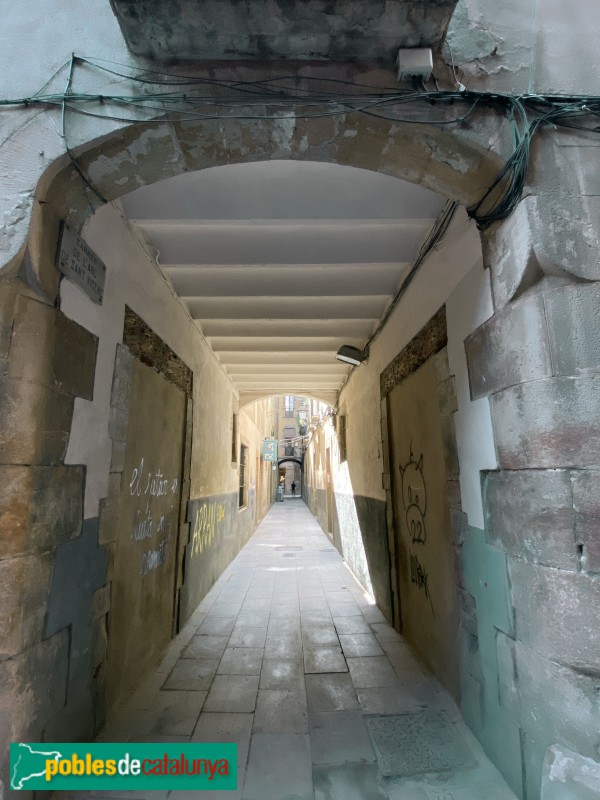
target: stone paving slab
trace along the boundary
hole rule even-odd
[[[260,689],[293,689],[298,687],[299,685],[304,688],[304,677],[302,665],[298,659],[268,658],[263,658],[260,680]]]
[[[201,691],[210,689],[213,679],[219,665],[219,659],[193,659],[182,659],[177,662],[162,688],[166,690]]]
[[[387,796],[378,784],[378,771],[376,765],[366,765],[348,764],[341,767],[317,767],[314,771],[315,800],[387,800]]]
[[[233,675],[260,675],[263,655],[263,649],[259,647],[234,647],[226,648],[217,670],[218,674]]]
[[[308,716],[305,689],[298,687],[294,689],[275,689],[259,690],[258,695],[253,729],[255,733],[308,733]]]
[[[191,738],[191,742],[236,743],[238,748],[238,766],[245,769],[250,744],[253,722],[253,713],[219,713],[203,712],[200,716]]]
[[[384,652],[379,645],[374,635],[370,633],[368,634],[342,634],[339,638],[342,648],[346,657],[375,656],[383,656]]]
[[[418,686],[418,693],[412,688],[401,686],[389,686],[377,688],[371,688],[357,689],[358,699],[364,714],[407,714],[419,712],[427,708],[435,699],[435,689],[431,689],[428,694],[427,687]]]
[[[241,609],[241,605],[238,603],[216,603],[207,614],[207,617],[227,617],[229,618],[237,616]]]
[[[309,738],[307,734],[269,734],[255,733],[252,739],[246,778],[242,795],[244,800],[285,800],[290,797],[296,800],[314,800],[312,772]]]
[[[306,674],[317,673],[342,673],[348,671],[348,666],[339,646],[335,647],[308,647],[304,646],[304,670]]]
[[[213,712],[254,712],[259,680],[259,676],[217,675],[214,679],[213,683],[205,703],[205,710]]]
[[[302,639],[304,647],[325,646],[339,646],[340,642],[334,625],[325,624],[321,625],[312,624],[310,625],[303,625],[302,630]]]
[[[207,618],[203,621],[198,629],[197,633],[205,635],[230,635],[236,622],[236,616],[230,617],[211,617]]]
[[[231,647],[260,648],[264,647],[267,634],[267,627],[263,628],[249,628],[245,630],[239,630],[233,633],[230,638],[228,644]]]
[[[229,636],[204,635],[200,634],[193,637],[190,642],[183,651],[182,658],[221,658],[229,640]]]
[[[336,617],[334,624],[338,634],[366,634],[371,633],[371,630],[363,615],[361,614],[352,616]]]
[[[372,656],[368,657],[362,657],[348,658],[347,662],[355,688],[359,689],[380,688],[400,685],[400,681],[397,674],[388,660],[385,656]]]
[[[350,674],[311,674],[306,676],[306,681],[309,710],[314,712],[327,711],[353,710],[359,708],[358,699]]]
[[[207,691],[167,691],[159,692],[151,698],[147,708],[137,717],[133,724],[135,733],[140,733],[168,735],[191,735],[199,716],[207,695]]]
[[[339,766],[350,763],[361,764],[375,762],[375,754],[366,727],[364,717],[360,711],[339,711],[335,712],[315,713],[310,715],[309,726],[312,760],[315,765]]]

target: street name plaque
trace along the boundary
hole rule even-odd
[[[102,304],[106,274],[106,266],[87,244],[63,222],[61,229],[60,241],[58,251],[58,268],[61,273],[77,285],[97,304]]]

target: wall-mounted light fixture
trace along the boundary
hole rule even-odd
[[[364,351],[359,350],[359,349],[349,345],[343,345],[338,351],[336,355],[337,360],[356,366],[362,363],[366,360],[368,354]]]

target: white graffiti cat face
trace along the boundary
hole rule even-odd
[[[399,467],[402,479],[402,498],[408,531],[413,543],[426,543],[426,531],[424,518],[427,506],[427,496],[423,470],[423,454],[416,463],[411,451],[410,461],[403,467]]]

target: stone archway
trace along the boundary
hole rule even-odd
[[[279,466],[283,463],[288,462],[292,462],[297,464],[302,467],[303,463],[302,459],[297,458],[293,457],[289,456],[291,457],[285,457],[278,460],[278,466]]]
[[[300,486],[294,485],[292,492],[295,496],[302,496],[304,489],[304,462],[303,458],[298,458],[291,456],[279,458],[277,463],[278,469],[281,475],[281,465],[291,463],[295,465],[294,470],[294,477],[291,479],[296,482],[298,473],[297,467],[299,467],[299,472]]]
[[[482,118],[482,129],[476,138],[470,131],[448,130],[423,124],[410,124],[363,117],[359,114],[342,114],[324,119],[296,117],[288,112],[278,117],[249,123],[229,120],[132,125],[102,138],[90,141],[76,150],[77,166],[65,156],[48,169],[40,181],[34,207],[26,258],[31,280],[51,299],[56,295],[58,276],[53,262],[58,222],[65,218],[74,229],[81,228],[86,219],[102,202],[115,200],[134,189],[187,172],[236,163],[276,159],[324,162],[370,170],[418,184],[467,206],[479,200],[496,176],[503,162],[499,154],[490,149],[485,139],[486,118]]]

